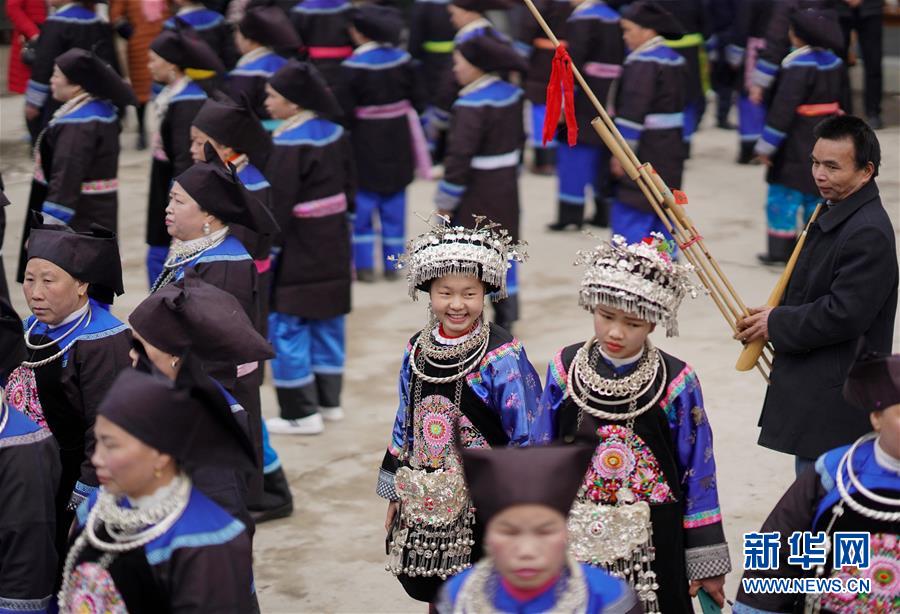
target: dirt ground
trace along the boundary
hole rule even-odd
[[[260,526],[255,539],[256,582],[263,612],[283,614],[322,612],[425,612],[424,606],[407,598],[396,580],[384,570],[384,518],[386,503],[374,494],[377,472],[397,407],[396,376],[405,342],[425,321],[426,302],[410,302],[403,282],[354,286],[354,309],[348,319],[347,361],[343,404],[348,418],[315,438],[272,436],[294,492],[296,511],[292,517]],[[679,338],[668,339],[659,331],[652,339],[657,345],[691,363],[698,370],[714,435],[721,505],[735,570],[741,567],[741,533],[756,529],[793,478],[793,458],[756,446],[757,421],[766,387],[757,372],[737,373],[733,367],[741,346],[730,339],[729,329],[709,298],[702,296],[682,306]],[[736,165],[737,133],[707,127],[695,136],[693,159],[688,162],[684,187],[690,199],[688,210],[712,251],[748,305],[763,304],[781,271],[756,265],[755,254],[764,247],[764,170],[760,167]],[[523,235],[530,244],[530,261],[520,269],[522,318],[515,331],[541,375],[556,349],[587,337],[593,331],[589,316],[576,305],[580,270],[571,266],[576,250],[590,247],[596,240],[579,233],[551,234],[544,229],[554,216],[556,179],[521,174]],[[123,134],[120,170],[120,232],[127,293],[113,308],[121,319],[147,294],[143,236],[149,169],[149,153],[135,151],[133,127]],[[30,164],[21,126],[21,97],[0,99],[0,166],[13,206],[9,207],[4,254],[8,279],[12,279],[30,184]],[[900,129],[893,127],[879,132],[884,160],[878,183],[896,228],[900,227]],[[408,233],[418,233],[425,225],[415,214],[428,215],[435,184],[418,180],[409,190]],[[277,413],[274,391],[269,383],[263,390],[263,412],[270,417]],[[725,590],[732,599],[740,576],[738,572],[730,574]],[[19,288],[13,284],[12,293],[19,313],[26,312]]]

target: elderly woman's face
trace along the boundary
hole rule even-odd
[[[86,303],[88,284],[77,280],[59,266],[47,260],[39,258],[32,258],[27,263],[24,275],[23,291],[30,310],[40,322],[51,325],[58,324]]]
[[[165,222],[169,235],[178,240],[185,241],[201,238],[206,235],[204,225],[209,224],[209,228],[214,230],[219,227],[215,217],[202,210],[197,202],[183,189],[179,183],[175,182],[172,187],[169,197],[169,203],[166,209],[166,215]]]

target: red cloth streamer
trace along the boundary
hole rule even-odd
[[[552,63],[552,70],[546,93],[546,111],[541,144],[545,145],[555,137],[561,109],[564,103],[568,145],[572,148],[577,142],[578,129],[574,106],[574,85],[571,59],[563,44],[557,46]]]

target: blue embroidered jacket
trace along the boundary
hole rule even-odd
[[[452,400],[454,384],[442,385],[424,391],[419,407],[413,407],[410,414],[413,424],[407,423],[407,407],[414,401],[411,386],[414,377],[410,365],[412,345],[418,334],[408,344],[403,356],[399,378],[399,402],[390,442],[379,477],[378,494],[393,501],[397,498],[393,485],[394,472],[400,465],[399,457],[404,447],[415,456],[416,451],[434,447],[434,442],[417,440],[424,435],[415,427],[432,415],[453,429],[458,419],[462,445],[469,447],[486,447],[504,439],[511,446],[525,446],[549,438],[551,426],[548,417],[537,412],[541,390],[539,376],[530,362],[520,341],[502,329],[492,325],[488,350],[478,367],[466,376],[464,393],[461,398],[460,416],[456,416],[456,409],[447,405]],[[418,458],[424,464],[440,464],[450,448],[442,444],[440,451],[427,458]],[[427,400],[448,399],[431,403]]]
[[[36,368],[35,372],[43,416],[63,450],[79,449],[83,446],[85,456],[77,461],[81,467],[75,471],[79,476],[73,487],[69,508],[73,509],[98,488],[96,474],[90,459],[95,443],[93,429],[97,408],[119,372],[132,366],[129,356],[131,334],[128,327],[92,298],[89,302],[90,319],[79,320],[51,329],[31,315],[24,322],[25,331],[31,330],[31,338],[45,334],[51,339],[58,340],[65,347],[73,344],[62,356],[48,365]],[[53,377],[52,390],[43,390],[43,377]],[[64,476],[73,474],[72,467],[62,467]],[[62,349],[52,345],[52,353]]]
[[[0,409],[0,423],[6,420],[5,426],[0,425],[0,545],[3,555],[0,559],[0,614],[43,613],[48,611],[55,583],[58,559],[55,547],[55,500],[60,474],[59,449],[50,431],[39,426],[18,410],[2,405]]]
[[[250,612],[252,595],[252,564],[250,540],[243,523],[231,516],[196,488],[192,487],[186,508],[170,528],[138,550],[121,555],[104,571],[97,570],[97,561],[102,553],[90,547],[84,550],[76,563],[72,578],[75,591],[90,591],[91,582],[97,583],[99,574],[105,581],[107,593],[118,595],[129,611],[148,606],[143,600],[156,599],[167,611],[200,612]],[[78,527],[83,530],[89,514],[97,502],[97,492],[77,510]],[[126,498],[120,505],[131,506]]]
[[[788,541],[793,532],[810,531],[814,533],[828,531],[833,547],[825,558],[823,578],[847,581],[851,579],[870,579],[872,591],[859,593],[823,594],[821,604],[823,612],[895,612],[900,610],[900,588],[897,571],[900,566],[900,528],[898,524],[861,515],[843,501],[837,486],[837,475],[840,462],[850,446],[842,446],[819,456],[814,469],[809,469],[799,476],[776,505],[760,529],[760,533],[779,532],[779,549],[771,570],[745,570],[743,579],[759,581],[774,577],[791,579],[812,578],[816,573],[815,565],[807,570],[787,560],[794,552]],[[892,459],[882,450],[876,450],[876,440],[868,440],[858,445],[852,456],[853,473],[861,485],[877,495],[896,500],[900,495],[900,470],[897,459]],[[769,614],[793,612],[801,610],[804,595],[785,593],[747,593],[741,584],[734,607],[735,614]],[[835,569],[833,565],[834,537],[838,532],[863,533],[868,536],[868,567],[860,568],[852,564]],[[869,497],[861,496],[851,481],[846,465],[842,471],[843,481],[850,497],[870,509],[881,511],[896,511],[896,507],[872,501]]]
[[[540,408],[541,420],[550,419],[552,431],[543,441],[559,440],[570,443],[577,436],[590,434],[596,441],[595,459],[589,471],[592,500],[614,505],[619,487],[628,487],[638,499],[652,505],[668,505],[675,501],[680,507],[676,521],[664,527],[654,524],[654,541],[661,541],[668,532],[681,530],[684,536],[683,545],[688,578],[705,578],[727,573],[731,569],[718,500],[712,431],[705,412],[701,387],[696,373],[691,366],[663,352],[659,355],[667,376],[660,399],[649,410],[635,418],[633,429],[627,428],[624,423],[598,419],[586,414],[578,421],[580,409],[569,396],[568,372],[581,343],[561,349],[549,364]],[[619,451],[628,448],[623,465],[631,468],[626,475],[595,470],[603,463],[597,459],[607,450]],[[596,367],[602,377],[622,376],[634,369],[636,362],[616,368],[604,359]],[[638,399],[639,406],[652,400],[647,398],[653,390]]]

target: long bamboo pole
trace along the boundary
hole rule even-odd
[[[693,266],[702,284],[708,289],[713,300],[732,330],[736,331],[736,320],[749,314],[748,309],[707,247],[701,235],[684,209],[676,203],[671,191],[649,164],[642,164],[576,66],[572,64],[573,76],[598,113],[598,117],[590,123],[610,151],[622,165],[625,172],[638,186],[668,231],[677,241],[689,263]],[[561,44],[532,0],[522,0],[555,48]],[[768,384],[769,380],[768,374],[762,363],[771,370],[771,362],[765,354],[761,352],[755,365]]]

